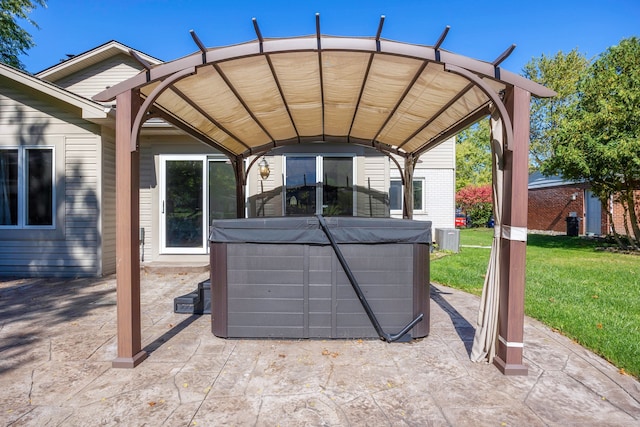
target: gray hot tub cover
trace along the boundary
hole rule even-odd
[[[211,228],[210,241],[214,243],[264,243],[330,245],[329,240],[322,230],[317,217],[272,217],[268,218],[229,219],[212,221]],[[331,217],[327,217],[326,222],[337,243],[377,244],[386,243],[411,243],[432,244],[431,221],[421,221],[387,218]]]

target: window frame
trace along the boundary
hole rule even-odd
[[[426,212],[426,208],[425,204],[426,198],[425,199],[426,191],[426,179],[423,177],[415,177],[415,175],[413,179],[414,199],[414,206],[413,213],[421,214]],[[421,183],[420,201],[421,199],[421,208],[417,209],[415,207],[415,191],[417,182]],[[404,202],[404,198],[400,197],[400,202],[401,204],[399,209],[393,209],[391,205],[391,199],[389,208],[392,215],[397,214],[403,215]],[[401,184],[400,185],[401,196],[404,194],[404,187],[405,187],[402,183],[402,179],[398,177],[391,177],[389,181],[389,193],[393,182],[397,182]]]
[[[56,230],[58,225],[57,210],[57,197],[58,183],[56,179],[57,162],[56,149],[55,145],[26,145],[22,146],[9,145],[5,146],[0,146],[1,151],[18,150],[18,175],[17,179],[18,183],[17,187],[18,195],[18,220],[16,225],[0,225],[0,230]],[[51,152],[51,155],[51,224],[41,225],[32,225],[27,223],[28,219],[28,200],[29,202],[27,152],[31,150],[47,151]]]
[[[323,213],[324,183],[323,179],[324,163],[324,158],[350,158],[352,163],[352,174],[353,178],[352,189],[352,195],[353,199],[352,206],[352,216],[357,216],[357,191],[356,187],[357,173],[357,155],[352,153],[337,153],[333,152],[319,153],[315,152],[311,153],[297,152],[283,154],[282,170],[283,178],[283,187],[282,208],[283,216],[291,216],[286,214],[287,169],[287,158],[301,158],[299,157],[315,158],[316,184],[315,192],[316,202],[316,214]]]

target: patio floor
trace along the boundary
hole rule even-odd
[[[431,331],[429,337],[409,343],[387,343],[377,340],[236,340],[216,338],[210,331],[210,316],[173,314],[173,298],[194,290],[197,283],[207,278],[207,273],[142,273],[143,342],[150,357],[135,369],[113,369],[110,362],[116,357],[115,278],[62,280],[58,279],[0,280],[0,425],[62,425],[69,426],[108,425],[197,426],[220,425],[291,426],[396,425],[449,426],[640,425],[640,383],[589,351],[528,317],[525,322],[525,362],[529,367],[528,377],[505,377],[493,366],[470,362],[469,356],[479,298],[438,285],[432,286]]]

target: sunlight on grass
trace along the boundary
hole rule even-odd
[[[525,312],[595,352],[636,377],[640,377],[640,257],[595,250],[598,244],[596,240],[563,236],[529,235],[527,254]],[[494,230],[486,229],[461,230],[461,249],[459,254],[453,254],[431,261],[431,277],[434,282],[460,289],[480,296],[491,250],[475,246],[490,247]]]

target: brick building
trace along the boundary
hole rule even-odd
[[[530,175],[528,189],[528,226],[530,230],[558,232],[563,233],[568,231],[568,225],[567,218],[578,218],[578,235],[607,235],[611,230],[608,213],[612,213],[616,233],[625,234],[624,219],[624,209],[620,204],[609,201],[605,207],[591,192],[588,183],[568,181],[559,176],[544,177],[541,173],[537,172]],[[636,201],[640,204],[640,189],[637,193]]]

